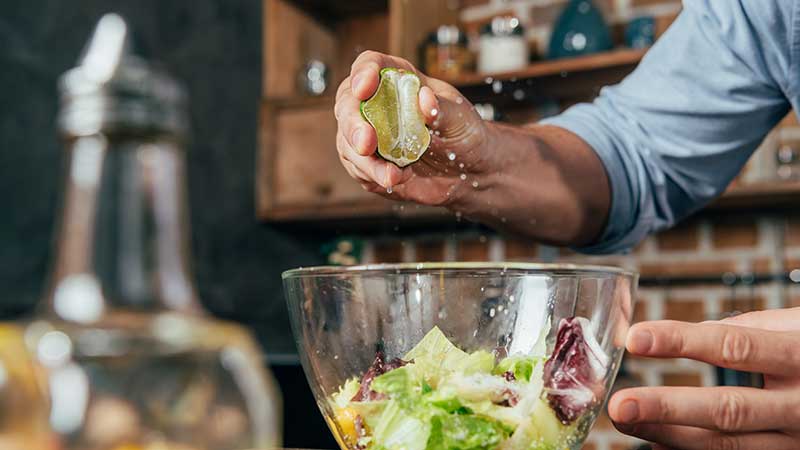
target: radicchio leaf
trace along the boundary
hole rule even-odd
[[[561,320],[557,334],[555,351],[545,364],[544,371],[545,386],[549,403],[563,424],[568,425],[572,423],[591,406],[603,398],[604,385],[603,381],[609,362],[609,357],[602,349],[593,334],[588,319],[574,317]]]
[[[377,351],[374,362],[363,376],[360,383],[360,388],[350,401],[356,402],[373,401],[381,400],[387,398],[384,394],[373,391],[371,388],[372,381],[377,377],[392,370],[405,366],[408,362],[398,358],[385,362],[385,356],[382,351]]]

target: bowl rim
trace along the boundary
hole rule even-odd
[[[316,276],[355,275],[362,273],[384,271],[414,271],[419,272],[449,270],[458,271],[481,270],[504,270],[508,271],[527,270],[541,272],[562,272],[578,274],[607,274],[625,276],[636,280],[639,276],[638,272],[614,266],[550,263],[500,262],[422,262],[418,263],[386,263],[366,264],[350,266],[334,266],[328,265],[303,267],[287,270],[282,273],[282,279],[298,278]]]

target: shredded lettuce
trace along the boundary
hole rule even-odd
[[[336,407],[341,408],[347,407],[351,400],[356,394],[360,387],[360,382],[354,378],[349,380],[342,386],[340,388],[338,392],[332,395],[332,400]]]
[[[447,416],[436,416],[432,418],[430,435],[426,450],[473,450],[492,449],[499,445],[509,434],[508,430],[499,423],[489,418],[470,415],[451,415]]]
[[[456,362],[450,369],[453,372],[459,372],[464,374],[485,373],[491,373],[495,365],[495,356],[488,352],[481,350],[474,352]]]
[[[410,450],[425,450],[430,434],[431,425],[403,410],[398,403],[393,400],[388,402],[379,419],[372,433],[373,440],[381,446],[387,449]]]
[[[443,374],[462,363],[465,359],[470,358],[468,354],[452,344],[438,327],[433,327],[418,344],[402,358],[406,361],[413,361],[428,383],[435,388]]]
[[[502,375],[510,371],[514,376],[516,380],[527,382],[529,382],[536,367],[544,362],[544,358],[518,355],[505,358],[496,366],[493,372],[496,375]]]
[[[435,327],[403,358],[402,365],[372,378],[368,388],[376,394],[369,401],[352,401],[361,384],[356,378],[349,380],[330,400],[339,408],[348,408],[361,418],[362,427],[352,439],[367,450],[552,450],[557,448],[565,429],[547,403],[542,400],[543,390],[542,376],[545,359],[539,355],[516,355],[500,360],[496,365],[494,354],[483,350],[467,353],[451,343],[440,329]]]

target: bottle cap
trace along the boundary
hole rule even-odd
[[[78,65],[62,75],[59,81],[61,104],[58,120],[60,131],[68,136],[84,136],[100,132],[165,133],[183,135],[186,130],[186,117],[185,112],[186,96],[180,84],[163,71],[131,52],[131,38],[129,28],[123,18],[116,14],[107,14],[101,18],[84,50]]]

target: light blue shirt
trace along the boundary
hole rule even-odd
[[[629,249],[650,233],[669,227],[705,205],[723,192],[770,130],[794,107],[800,107],[800,33],[800,0],[684,0],[684,9],[676,21],[647,54],[634,72],[618,85],[604,88],[594,103],[576,105],[558,116],[542,121],[571,130],[592,146],[604,165],[610,181],[612,197],[609,221],[599,241],[594,245],[578,250],[589,253],[613,253]]]

